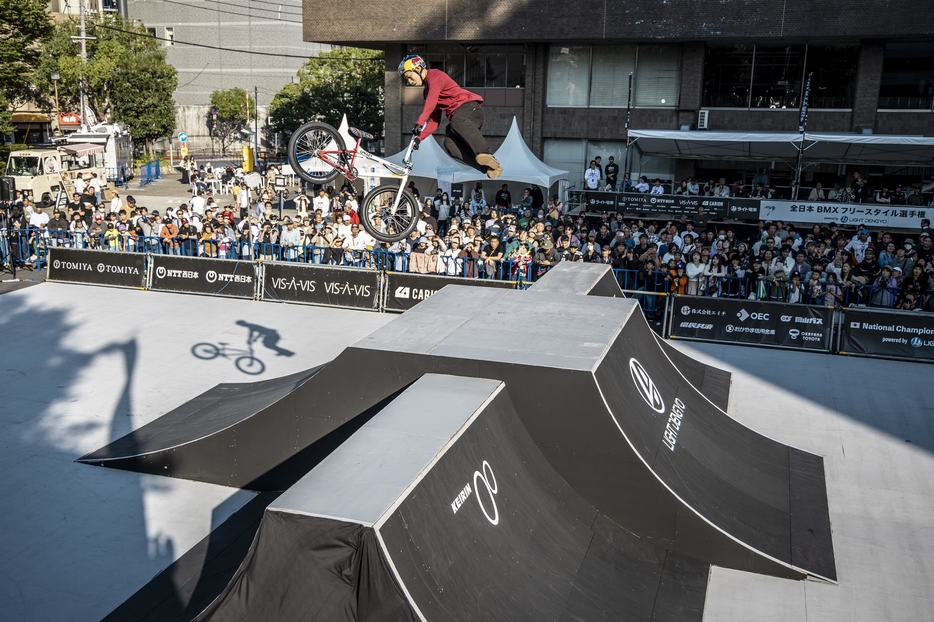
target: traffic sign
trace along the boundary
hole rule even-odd
[[[178,140],[183,143],[188,141],[188,137],[187,133],[181,131],[178,135]]]

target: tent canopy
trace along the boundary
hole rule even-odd
[[[568,172],[551,167],[539,160],[531,151],[523,140],[514,116],[510,130],[502,145],[494,154],[503,168],[503,173],[499,180],[535,184],[547,189],[559,180],[568,179]],[[436,140],[430,139],[423,142],[413,158],[412,176],[436,179],[438,175],[437,168],[443,166],[450,166],[453,170],[453,183],[460,183],[489,180],[485,173],[456,160],[446,153]],[[405,150],[386,158],[393,163],[401,165]]]
[[[544,188],[549,188],[558,181],[568,179],[568,171],[554,168],[544,163],[533,154],[524,141],[519,130],[517,121],[514,117],[509,131],[503,143],[494,155],[503,167],[502,179],[509,181],[522,182],[537,185]]]
[[[642,155],[663,157],[709,159],[775,161],[795,162],[803,146],[803,161],[828,163],[903,166],[934,166],[934,138],[898,135],[866,135],[850,133],[748,132],[656,130],[630,130],[629,141]]]
[[[59,146],[61,150],[80,158],[97,153],[103,153],[105,149],[103,145],[84,143],[80,143],[76,144],[68,144]]]

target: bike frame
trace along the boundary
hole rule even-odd
[[[338,169],[347,179],[352,181],[358,177],[358,170],[356,166],[358,159],[363,163],[370,163],[376,166],[371,166],[367,176],[378,177],[390,177],[400,179],[400,190],[396,195],[392,209],[393,214],[397,211],[413,165],[411,160],[415,145],[416,136],[412,137],[403,158],[403,167],[359,148],[362,139],[357,138],[353,149],[326,151],[318,151],[318,158],[329,165]],[[348,154],[351,154],[350,162],[345,168],[344,164]],[[336,161],[332,161],[328,156],[336,156]]]

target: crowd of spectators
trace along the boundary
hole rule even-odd
[[[759,168],[748,186],[742,178],[729,183],[725,176],[716,180],[712,178],[705,183],[694,177],[687,178],[670,188],[660,179],[651,180],[645,176],[641,176],[633,183],[628,172],[619,180],[619,168],[611,155],[605,169],[601,164],[601,157],[591,160],[584,176],[584,188],[593,190],[726,198],[745,198],[773,200],[856,203],[903,206],[934,206],[934,197],[924,195],[920,184],[905,188],[899,183],[892,184],[884,183],[874,189],[869,179],[856,170],[847,180],[834,182],[831,188],[825,188],[820,181],[810,188],[802,188],[796,180],[790,181],[788,186],[781,188],[772,182],[765,168]]]
[[[463,201],[438,190],[432,197],[422,197],[414,183],[410,187],[423,209],[416,229],[406,240],[393,244],[380,243],[364,232],[357,215],[359,198],[348,183],[341,188],[323,187],[312,200],[301,194],[294,213],[281,218],[262,188],[255,193],[244,186],[234,186],[233,198],[222,203],[197,188],[189,202],[161,212],[137,205],[132,196],[101,200],[90,190],[75,195],[64,211],[48,209],[22,198],[13,206],[12,218],[0,224],[25,233],[31,261],[45,248],[56,244],[121,251],[144,251],[219,258],[257,258],[374,267],[427,274],[532,281],[561,261],[603,263],[615,268],[621,287],[638,295],[648,316],[655,317],[660,293],[711,296],[842,306],[865,305],[911,310],[932,310],[934,283],[934,249],[929,219],[913,236],[896,236],[887,231],[846,231],[834,224],[799,231],[793,223],[759,222],[757,227],[717,224],[702,220],[648,221],[603,213],[600,217],[570,216],[556,195],[546,203],[540,187],[526,187],[516,199],[506,183],[488,200],[480,183]]]

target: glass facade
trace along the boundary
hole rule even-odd
[[[771,109],[794,109],[800,107],[808,73],[813,72],[810,108],[852,108],[856,81],[859,50],[857,45],[803,45],[728,44],[707,46],[705,59],[703,105],[707,107],[725,107]]]
[[[934,101],[934,41],[909,41],[907,42],[890,42],[886,43],[880,88],[878,109],[916,109],[930,110]]]
[[[411,45],[407,47],[407,54],[420,54],[431,67],[443,70],[459,84],[467,88],[524,88],[526,72],[525,67],[525,55],[523,45],[471,45],[449,44],[432,44],[428,45]]]
[[[568,46],[554,45],[550,47],[547,74],[547,89],[546,104],[551,107],[603,107],[626,108],[629,96],[629,74],[634,73],[633,105],[639,107],[677,107],[680,95],[681,67],[681,46],[677,44],[666,45],[594,46]]]

